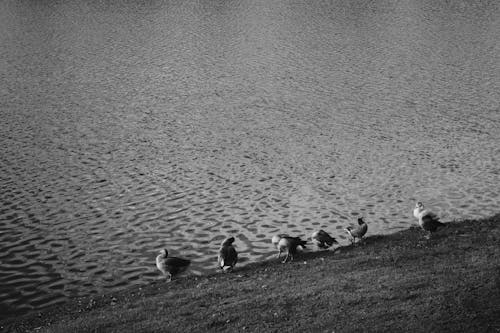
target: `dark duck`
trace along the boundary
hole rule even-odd
[[[327,232],[323,230],[319,230],[312,233],[311,238],[312,243],[316,245],[318,248],[323,249],[327,249],[333,245],[338,243],[335,238],[331,237]]]
[[[235,266],[238,260],[238,255],[233,245],[235,238],[230,236],[223,241],[219,250],[218,259],[218,263],[220,268],[224,271],[232,271]]]
[[[362,240],[367,231],[368,226],[361,216],[357,221],[358,222],[358,226],[354,227],[348,226],[350,227],[345,228],[346,232],[351,236],[351,243],[355,244],[357,238],[360,240]]]

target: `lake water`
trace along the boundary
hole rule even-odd
[[[500,211],[500,6],[498,1],[373,0],[307,1],[189,1],[58,1],[8,0],[0,2],[0,314],[31,311],[75,297],[114,290],[160,278],[153,261],[161,248],[193,260],[191,274],[214,273],[218,247],[225,235],[234,235],[240,255],[250,262],[268,259],[276,254],[269,240],[278,231],[304,236],[321,227],[347,243],[343,229],[362,214],[369,224],[369,234],[388,233],[409,227],[414,221],[412,209],[416,200],[421,200],[447,220],[487,216]]]

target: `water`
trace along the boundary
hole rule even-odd
[[[269,239],[278,231],[304,236],[321,227],[346,242],[342,229],[362,214],[370,225],[368,234],[394,232],[414,223],[411,213],[415,200],[423,200],[446,220],[486,216],[499,212],[500,163],[500,10],[497,1],[350,1],[93,1],[0,1],[0,157],[0,313],[6,315],[35,310],[73,298],[159,279],[153,262],[160,248],[167,247],[171,253],[193,259],[193,275],[215,271],[217,247],[226,235],[234,235],[239,252],[249,262],[268,259],[275,254]]]

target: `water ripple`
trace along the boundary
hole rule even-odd
[[[500,58],[497,42],[500,31],[499,6],[495,3],[418,1],[414,2],[335,1],[211,2],[189,1],[140,4],[95,1],[25,2],[0,1],[0,109],[3,125],[0,130],[0,309],[7,314],[36,310],[72,298],[160,279],[153,262],[158,251],[166,246],[172,254],[192,259],[191,274],[214,272],[218,248],[224,236],[233,235],[243,263],[275,258],[270,236],[280,232],[306,237],[320,227],[347,244],[344,228],[362,215],[370,224],[370,233],[385,233],[406,228],[414,222],[410,210],[417,199],[429,204],[444,220],[493,215],[500,203],[500,195],[494,184],[499,184]]]

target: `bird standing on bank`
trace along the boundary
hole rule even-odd
[[[156,265],[159,270],[163,273],[166,278],[167,276],[169,283],[174,276],[186,271],[191,262],[190,260],[181,258],[173,257],[168,257],[168,249],[162,249],[159,254],[156,258]]]
[[[286,251],[287,254],[285,258],[282,262],[285,263],[289,260],[293,262],[294,256],[299,248],[301,249],[304,248],[308,241],[301,240],[301,237],[293,237],[280,235],[276,235],[278,236],[273,237],[273,243],[278,239],[277,245],[278,251],[278,258],[281,258],[281,253]]]
[[[335,238],[331,237],[328,233],[323,230],[319,230],[312,233],[311,238],[312,243],[315,244],[318,248],[323,249],[327,249],[333,245],[335,243],[339,244],[338,243]]]
[[[368,226],[361,216],[357,221],[358,221],[358,226],[354,228],[355,227],[348,226],[350,227],[345,228],[346,232],[351,236],[351,242],[353,245],[356,241],[356,238],[362,240],[364,235],[366,234]]]
[[[237,262],[238,258],[238,254],[233,245],[235,238],[230,236],[223,241],[219,250],[218,259],[219,267],[225,271],[231,271],[235,266]]]
[[[433,232],[437,231],[438,228],[446,225],[439,221],[439,217],[434,213],[429,210],[426,210],[422,202],[417,202],[413,211],[414,217],[418,219],[419,226],[428,233],[426,236],[427,240],[431,238]]]

